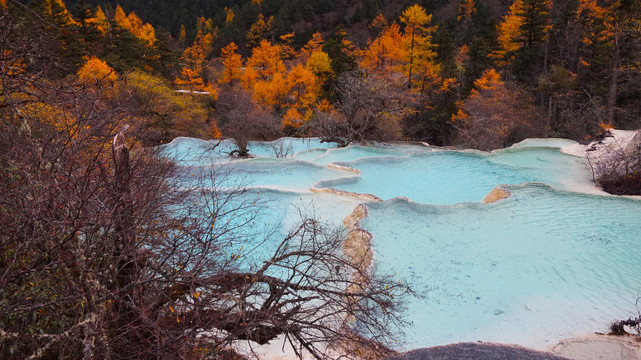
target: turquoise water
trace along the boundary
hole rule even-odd
[[[638,267],[641,262],[641,202],[610,197],[591,196],[554,190],[545,185],[531,184],[506,187],[512,192],[512,197],[493,204],[470,203],[447,207],[424,205],[398,200],[369,205],[370,215],[361,224],[373,234],[379,271],[394,272],[411,283],[421,297],[410,301],[410,312],[413,325],[408,332],[408,347],[427,346],[463,341],[499,341],[537,347],[553,346],[558,340],[584,332],[605,331],[612,320],[627,318],[635,308],[634,303],[641,289]]]
[[[181,165],[196,166],[208,166],[214,163],[228,162],[232,160],[228,156],[235,148],[233,141],[228,139],[222,140],[205,140],[190,138],[180,137],[175,139],[170,143],[159,147],[161,156],[177,160]],[[327,149],[336,147],[336,144],[330,143],[322,143],[319,138],[306,138],[302,139],[290,138],[282,138],[271,142],[250,141],[247,146],[250,153],[256,157],[279,158],[285,159],[292,158],[298,153],[304,152],[312,149],[324,152]]]
[[[215,181],[209,183],[205,181],[202,186],[235,187],[241,186],[245,187],[281,189],[289,191],[308,191],[312,184],[322,180],[345,177],[345,172],[297,160],[281,160],[277,161],[270,159],[258,158],[244,161],[220,164],[216,167]],[[189,168],[187,179],[200,181],[208,178],[212,171],[211,167],[198,166]]]
[[[274,233],[268,242],[247,240],[251,253],[247,260],[259,262],[267,257],[303,214],[316,216],[337,226],[362,201],[350,196],[311,192],[312,187],[323,187],[376,196],[386,201],[366,203],[370,213],[361,225],[372,233],[376,265],[374,271],[393,273],[409,282],[417,290],[418,297],[410,299],[406,316],[414,322],[407,329],[407,348],[476,340],[513,343],[544,349],[564,338],[607,330],[610,321],[636,315],[635,301],[641,292],[641,278],[637,270],[641,260],[641,201],[578,192],[587,188],[595,193],[584,159],[563,154],[559,148],[575,143],[565,139],[529,139],[511,148],[491,153],[443,150],[411,145],[353,146],[337,149],[316,139],[301,140],[285,138],[275,143],[250,143],[250,150],[258,157],[247,160],[232,160],[227,155],[234,145],[224,140],[211,152],[212,142],[181,138],[162,148],[162,154],[175,157],[186,172],[180,179],[184,186],[211,188],[247,188],[266,202],[267,209],[255,219],[253,229],[269,229]],[[513,196],[491,204],[480,202],[497,185],[509,190]],[[358,169],[361,174],[327,167],[331,163]]]
[[[424,204],[445,205],[466,202],[479,202],[495,187],[500,184],[518,184],[528,182],[541,182],[559,187],[576,180],[567,176],[574,173],[579,179],[586,179],[581,159],[560,155],[557,149],[542,148],[537,150],[521,151],[506,151],[495,154],[464,153],[452,151],[436,151],[416,154],[401,158],[370,158],[341,164],[361,170],[361,181],[345,184],[336,184],[335,188],[353,192],[374,194],[383,199],[389,199],[402,196]],[[332,186],[331,182],[322,184]]]

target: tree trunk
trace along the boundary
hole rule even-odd
[[[547,122],[545,130],[545,135],[548,136],[552,128],[551,123],[552,123],[553,103],[553,95],[549,95],[548,100],[548,107]]]
[[[607,119],[608,125],[613,125],[614,121],[615,114],[617,93],[618,81],[618,69],[620,61],[619,36],[618,30],[618,26],[615,26],[614,35],[614,46],[612,59],[611,66],[611,72],[609,88],[609,93],[607,107]]]
[[[415,31],[416,30],[412,29],[411,41],[410,48],[410,59],[408,77],[408,89],[412,88],[411,87],[411,79],[413,66],[414,54],[414,47]]]
[[[114,259],[117,263],[117,270],[116,279],[118,288],[122,289],[129,285],[135,272],[135,265],[132,258],[133,253],[135,249],[135,239],[132,233],[133,225],[133,210],[131,206],[131,199],[129,182],[130,182],[131,173],[129,151],[125,143],[125,133],[128,128],[127,126],[114,137],[112,148],[113,160],[115,165],[114,178],[114,212],[113,214],[115,242]]]

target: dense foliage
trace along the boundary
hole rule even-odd
[[[174,88],[211,95],[200,98],[207,128],[198,125],[190,135],[187,127],[177,131],[165,122],[157,122],[163,135],[154,137],[153,142],[166,141],[177,134],[203,137],[238,134],[231,126],[218,126],[215,120],[226,122],[228,106],[216,103],[220,91],[247,92],[256,106],[271,111],[274,123],[250,137],[269,138],[284,135],[319,135],[347,142],[366,139],[412,139],[443,145],[471,146],[483,149],[501,147],[529,136],[560,136],[579,140],[596,134],[600,124],[622,128],[638,128],[641,124],[641,68],[641,4],[628,0],[521,0],[508,2],[471,0],[414,3],[388,0],[346,2],[262,0],[166,2],[108,1],[69,2],[68,7],[61,0],[33,0],[30,8],[48,22],[44,30],[56,37],[60,58],[56,75],[61,78],[75,74],[86,81],[93,73],[113,69],[109,77],[122,76],[135,71],[150,73]],[[358,134],[342,125],[361,121],[344,112],[347,94],[359,93],[345,88],[347,82],[358,88],[371,83],[386,83],[383,98],[397,100],[377,102],[374,123],[382,127]],[[478,82],[492,69],[502,90],[485,91]],[[501,103],[506,109],[497,109],[490,104]],[[328,124],[328,119],[335,119],[338,124]]]

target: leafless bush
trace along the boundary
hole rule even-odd
[[[615,140],[609,145],[601,144],[601,140],[591,145],[586,154],[586,158],[591,170],[593,178],[605,191],[615,194],[622,195],[636,195],[641,194],[641,147],[638,134],[625,148]],[[599,154],[597,158],[592,155],[596,150]]]
[[[336,110],[329,113],[317,113],[311,125],[313,132],[318,134],[326,140],[345,145],[355,141],[385,141],[400,140],[402,136],[402,119],[413,112],[413,99],[395,84],[382,78],[354,73],[348,73],[342,78],[337,87],[339,99],[335,106]]]
[[[281,138],[270,143],[270,146],[275,157],[280,158],[286,158],[293,155],[294,151],[294,147],[291,143],[287,143],[284,139]]]
[[[629,318],[626,320],[614,321],[610,326],[611,334],[620,335],[626,334],[626,327],[633,329],[637,334],[639,336],[641,336],[641,314],[635,318]],[[637,299],[637,310],[639,303],[639,299]]]
[[[457,131],[456,144],[461,146],[483,150],[491,150],[504,147],[512,143],[520,141],[528,137],[541,137],[545,126],[542,123],[543,115],[534,105],[534,99],[521,89],[507,87],[502,83],[493,88],[476,91],[468,98],[462,102],[461,106],[466,115],[456,120],[451,123]]]
[[[260,245],[268,233],[255,221],[262,201],[244,186],[221,188],[227,174],[214,170],[193,176],[155,150],[139,146],[146,128],[140,118],[145,113],[129,111],[126,106],[106,106],[112,88],[78,86],[66,80],[53,82],[26,67],[22,71],[0,72],[0,150],[0,275],[0,358],[90,358],[119,359],[146,358],[179,359],[217,358],[238,340],[262,345],[282,335],[300,353],[308,351],[318,358],[328,357],[326,345],[347,338],[375,349],[369,342],[346,330],[345,319],[354,317],[376,341],[390,344],[403,321],[398,316],[399,299],[407,288],[391,277],[374,276],[346,259],[341,248],[343,233],[304,216],[271,257],[255,265],[247,252]],[[2,69],[26,57],[16,47],[0,60]]]
[[[262,107],[254,103],[250,94],[242,90],[230,88],[222,92],[217,103],[216,114],[218,118],[220,128],[224,136],[233,137],[237,148],[231,154],[240,157],[247,157],[250,155],[248,147],[249,140],[274,140],[282,135],[280,128],[280,121],[274,116],[270,110]]]

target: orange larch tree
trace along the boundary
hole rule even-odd
[[[97,30],[103,35],[105,35],[109,28],[109,22],[104,12],[100,6],[97,6],[92,16],[86,19],[85,22],[86,25],[91,26]]]
[[[226,16],[225,17],[225,26],[230,26],[232,23],[235,17],[235,15],[234,11],[230,8],[225,7],[224,9],[225,11]]]
[[[214,39],[212,26],[210,21],[200,18],[198,21],[198,33],[192,45],[183,51],[182,60],[182,67],[180,76],[174,81],[176,85],[187,88],[192,91],[205,91],[215,98],[217,97],[217,92],[211,84],[207,83],[203,77],[205,61],[213,49],[213,41]]]
[[[306,45],[301,48],[298,54],[298,60],[302,63],[306,63],[311,55],[315,52],[322,49],[323,43],[324,45],[324,40],[320,32],[317,32],[312,35],[312,37]]]
[[[257,47],[253,48],[251,57],[247,61],[246,68],[254,71],[260,80],[267,80],[277,73],[283,73],[285,70],[285,66],[281,56],[281,50],[279,46],[273,44],[268,41],[263,39]],[[252,80],[251,78],[244,80]]]
[[[257,21],[253,24],[251,26],[246,36],[247,45],[251,48],[255,47],[263,40],[267,39],[271,35],[273,35],[274,22],[274,18],[272,15],[266,22],[263,15],[259,14]]]
[[[124,29],[128,30],[130,32],[137,38],[142,41],[145,45],[150,47],[154,46],[157,40],[153,26],[148,23],[144,23],[136,14],[132,12],[127,16],[120,5],[118,5],[115,10],[114,19],[117,25]]]
[[[65,3],[61,0],[44,0],[41,4],[43,14],[45,19],[59,26],[63,26],[63,27],[75,25],[76,26],[81,25],[73,17],[66,7]]]
[[[291,32],[293,33],[288,33],[280,36],[280,44],[279,44],[281,51],[281,58],[284,60],[288,60],[294,58],[297,54],[296,50],[294,49],[293,44],[295,33]]]
[[[107,82],[112,82],[117,80],[117,75],[113,68],[112,68],[103,61],[94,56],[88,57],[83,65],[78,71],[77,75],[82,82],[89,84],[93,84]]]
[[[497,27],[498,33],[499,50],[495,50],[490,56],[495,59],[497,67],[505,68],[512,64],[516,64],[514,67],[515,73],[529,72],[528,70],[534,64],[538,62],[541,52],[539,48],[546,42],[547,35],[550,28],[550,21],[549,10],[551,6],[551,0],[516,0],[510,7],[508,13]]]
[[[242,59],[241,55],[236,52],[238,48],[234,42],[232,42],[221,49],[221,61],[224,67],[221,79],[218,81],[221,83],[232,83],[236,80],[240,79],[242,72]]]
[[[287,77],[287,86],[288,92],[289,108],[283,119],[283,127],[289,127],[298,128],[310,119],[312,112],[320,91],[320,82],[318,78],[311,70],[300,64],[298,64],[291,69]]]
[[[403,44],[403,38],[400,31],[400,27],[395,21],[392,24],[384,28],[376,40],[370,42],[368,48],[364,51],[361,66],[370,71],[388,75],[393,72],[403,59],[404,55],[402,44]]]
[[[428,15],[423,7],[415,4],[406,9],[403,13],[400,20],[405,25],[405,29],[403,37],[403,44],[405,56],[405,63],[403,68],[407,76],[408,88],[415,84],[423,91],[425,87],[425,83],[427,78],[438,70],[435,68],[434,59],[437,55],[433,49],[435,46],[431,41],[432,33],[436,30],[436,26],[428,27],[432,18],[432,14]]]

